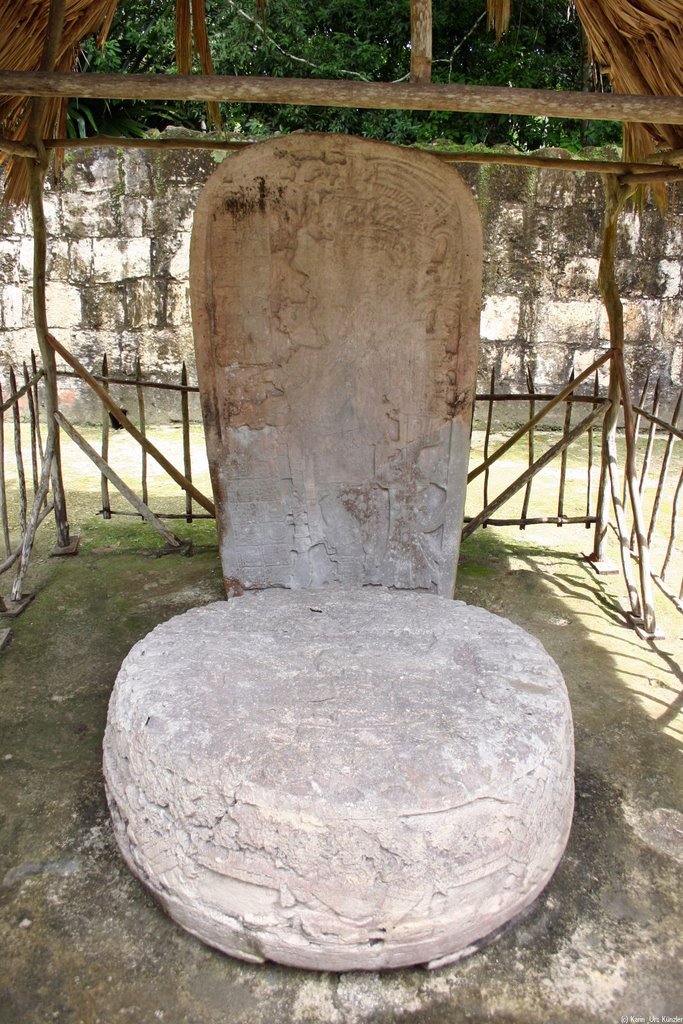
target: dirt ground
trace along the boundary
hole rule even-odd
[[[618,577],[598,577],[577,555],[590,547],[590,533],[581,527],[481,531],[463,546],[457,597],[507,616],[541,639],[564,673],[573,708],[576,744],[576,812],[568,849],[550,885],[530,909],[496,940],[464,961],[431,973],[420,968],[384,973],[321,974],[236,962],[199,943],[166,918],[128,871],[116,850],[108,818],[101,775],[101,744],[109,695],[120,663],[132,645],[158,623],[190,607],[223,598],[213,523],[179,524],[177,533],[194,538],[193,557],[157,557],[162,542],[148,527],[128,518],[105,523],[96,517],[99,479],[80,477],[74,463],[69,508],[83,540],[77,558],[50,560],[51,526],[43,526],[27,584],[36,600],[12,626],[15,638],[0,656],[0,1016],[1,1024],[116,1024],[357,1024],[463,1024],[467,1022],[538,1024],[664,1020],[683,1017],[682,930],[683,823],[681,617],[663,605],[659,613],[666,637],[646,643],[627,627],[618,606],[623,587]]]

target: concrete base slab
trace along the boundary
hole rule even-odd
[[[9,599],[5,600],[1,609],[0,614],[12,618],[16,618],[22,614],[34,600],[36,595],[35,593],[30,593],[24,595],[20,600],[16,601]]]
[[[80,536],[76,536],[72,540],[70,544],[65,546],[56,545],[50,553],[50,557],[68,557],[77,555],[80,547]]]
[[[569,703],[560,671],[537,640],[499,616],[433,595],[366,590],[266,591],[192,610],[158,627],[131,651],[120,671],[111,700],[104,749],[104,769],[116,838],[127,862],[176,921],[209,944],[241,959],[334,971],[373,969],[452,961],[532,903],[551,877],[567,843],[573,808],[573,736]]]

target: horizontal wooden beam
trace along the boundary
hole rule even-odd
[[[604,173],[618,175],[641,173],[663,175],[678,175],[678,167],[670,165],[670,152],[658,154],[662,162],[624,162],[543,155],[543,151],[536,153],[506,153],[471,151],[453,152],[424,147],[407,147],[418,148],[445,162],[481,164],[497,164],[586,173]],[[97,148],[146,149],[159,151],[181,149],[212,151],[228,151],[239,150],[257,144],[252,140],[224,140],[188,137],[164,139],[132,138],[105,136],[93,136],[84,138],[44,139],[45,149],[88,149]],[[0,151],[3,144],[0,139]]]
[[[567,91],[523,89],[509,87],[419,83],[388,83],[336,80],[229,76],[22,72],[2,72],[0,76],[0,95],[178,101],[204,101],[303,105],[376,109],[405,109],[507,114],[668,124],[683,124],[683,97],[571,92]]]

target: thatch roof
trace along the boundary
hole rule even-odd
[[[0,68],[9,71],[28,71],[41,69],[50,9],[50,0],[0,0]],[[96,33],[100,42],[105,40],[119,0],[66,0],[63,31],[52,70],[66,72],[73,71],[76,66],[79,46],[84,39]],[[0,134],[15,141],[24,141],[29,127],[29,101],[25,97],[0,96]],[[67,100],[49,97],[42,105],[40,124],[41,138],[56,138],[65,136]],[[12,161],[7,178],[6,193],[8,202],[27,195],[27,178],[23,161]]]
[[[683,0],[573,0],[588,37],[591,54],[609,78],[615,92],[638,95],[683,96]],[[64,0],[64,28],[53,65],[47,69],[43,55],[51,0],[0,0],[0,71],[74,70],[79,44],[94,33],[103,41],[116,9],[117,0]],[[38,136],[44,139],[64,138],[67,101],[61,97],[35,101],[23,96],[0,97],[0,136],[15,141],[25,140],[29,132],[31,107],[36,104],[41,114]],[[190,72],[193,42],[204,74],[213,74],[204,18],[204,0],[176,0],[177,19],[176,44],[178,72]],[[629,161],[641,158],[658,149],[683,149],[683,125],[639,124],[625,124],[625,159]],[[0,163],[4,158],[9,166],[4,201],[20,201],[26,194],[26,163],[0,153]],[[509,22],[512,0],[487,0],[490,27],[500,36]],[[217,103],[209,109],[209,118],[218,124],[220,115]],[[258,0],[258,6],[263,7],[266,0]]]

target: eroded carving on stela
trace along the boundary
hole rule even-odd
[[[197,206],[192,242],[191,289],[197,363],[212,480],[217,502],[221,555],[228,592],[264,587],[311,588],[335,582],[347,586],[378,585],[451,594],[463,512],[471,412],[477,357],[481,279],[481,228],[473,196],[455,171],[428,155],[355,138],[297,134],[260,144],[225,160],[208,181]]]

